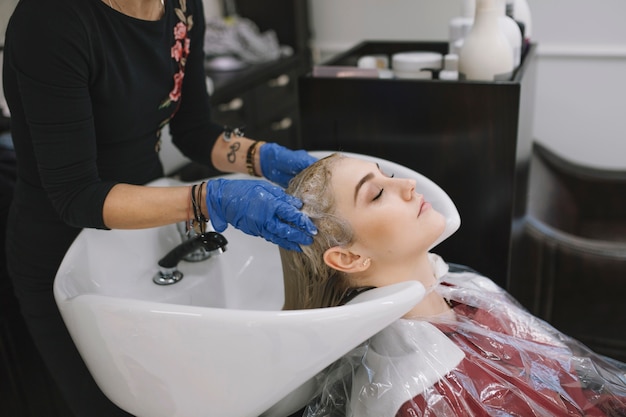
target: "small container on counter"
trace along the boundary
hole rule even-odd
[[[439,73],[439,80],[458,80],[459,76],[458,71],[458,55],[454,54],[448,54],[444,56],[444,64],[443,69]]]
[[[433,72],[439,72],[442,68],[443,55],[437,52],[423,51],[407,52],[397,53],[392,56],[392,69],[396,78],[405,79],[433,79]]]
[[[380,78],[393,78],[394,76],[393,72],[389,68],[389,57],[386,55],[363,55],[357,62],[357,67],[362,68],[369,69],[373,69],[377,70]]]

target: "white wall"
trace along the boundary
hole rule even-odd
[[[0,0],[0,45],[4,45],[6,28],[9,19],[18,0]],[[4,53],[0,52],[0,110],[5,116],[9,116],[8,107],[4,96],[1,73],[1,69],[3,64],[3,54]]]
[[[450,18],[458,14],[460,2],[450,0],[309,0],[313,35],[313,46],[324,55],[340,52],[362,40],[368,39],[385,40],[437,40],[446,39],[448,30],[447,25]]]
[[[537,96],[534,133],[538,140],[568,159],[588,165],[609,168],[626,169],[626,107],[623,103],[626,96],[626,26],[622,23],[626,14],[626,1],[620,0],[529,0],[533,21],[533,41],[539,44],[538,65]],[[448,20],[460,12],[460,0],[310,0],[313,31],[312,45],[323,59],[367,39],[446,40]]]
[[[18,0],[0,0],[0,45],[4,44],[5,34],[7,24],[10,17],[16,4],[17,4]]]
[[[626,2],[622,0],[597,0],[593,2],[577,0],[530,0],[536,37],[540,46],[535,134],[539,140],[570,159],[589,165],[609,168],[626,169],[626,106],[623,101],[626,96],[626,26],[622,21],[626,14]]]

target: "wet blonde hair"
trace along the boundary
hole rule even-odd
[[[332,247],[349,245],[353,242],[354,236],[353,231],[348,222],[336,215],[334,193],[331,182],[333,166],[344,157],[339,154],[333,154],[317,161],[292,179],[286,191],[303,202],[302,211],[311,218],[318,230],[311,245],[302,246],[302,252],[298,252],[280,249],[283,271],[285,294],[284,310],[328,307],[340,305],[350,288],[347,275],[328,266],[324,261],[323,256],[326,250]]]

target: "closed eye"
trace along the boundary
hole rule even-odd
[[[372,201],[375,201],[379,199],[382,195],[384,191],[384,188],[381,188],[380,192],[374,197]]]
[[[384,188],[381,188],[381,189],[377,195],[371,200],[374,201],[375,201],[382,197],[384,190]],[[379,166],[379,168],[380,172],[386,177],[390,178],[394,178],[395,173],[388,174],[381,170]]]

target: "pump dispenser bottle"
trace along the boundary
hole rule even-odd
[[[525,41],[527,42],[531,39],[532,33],[532,20],[530,8],[527,0],[514,0],[513,5],[513,18],[523,23],[524,25],[524,31]]]
[[[475,12],[475,8],[476,0],[461,0],[461,15],[450,20],[449,25],[449,53],[458,55],[459,51],[464,39],[472,28]]]
[[[518,25],[522,34],[522,37],[524,40],[525,36],[525,27],[524,23],[519,20],[515,19],[513,11],[514,11],[514,6],[515,0],[506,0],[506,6],[505,11],[506,15],[515,21]]]
[[[514,69],[514,57],[513,48],[502,29],[499,22],[504,10],[504,0],[477,0],[474,23],[464,41],[459,54],[459,73],[460,79],[492,81],[500,79],[509,79]]]

